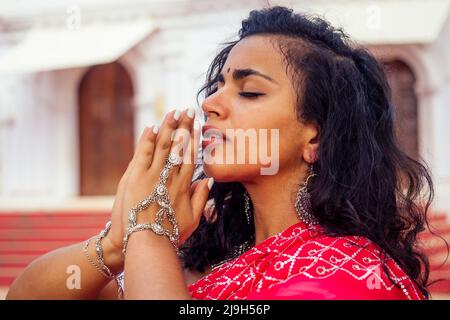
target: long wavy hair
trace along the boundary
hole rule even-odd
[[[225,43],[223,48],[213,60],[208,71],[205,84],[197,94],[208,96],[216,91],[217,78],[231,50],[240,40],[253,35],[272,35],[284,58],[287,70],[297,91],[297,102],[295,109],[298,121],[314,122],[319,127],[319,140],[318,161],[314,164],[317,175],[310,182],[309,186],[314,214],[326,233],[332,236],[356,235],[366,237],[381,247],[386,255],[394,259],[428,297],[429,262],[417,245],[417,237],[427,224],[427,216],[434,194],[430,171],[424,161],[411,158],[399,148],[394,128],[394,110],[390,97],[390,90],[382,67],[367,50],[353,43],[341,29],[337,29],[321,18],[295,13],[290,9],[278,6],[251,12],[243,22],[236,41]],[[220,262],[238,246],[253,238],[255,232],[253,224],[247,224],[244,212],[244,186],[238,182],[221,183],[216,181],[209,195],[213,215],[209,222],[203,216],[198,228],[182,247],[184,267],[204,273],[206,266]],[[201,172],[195,179],[206,176]]]

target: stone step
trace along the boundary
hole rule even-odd
[[[97,228],[104,225],[110,216],[110,212],[94,212],[96,213],[82,212],[54,213],[32,212],[34,213],[19,213],[9,212],[9,213],[0,213],[0,229],[20,229],[43,228]]]
[[[44,241],[67,240],[88,238],[99,233],[103,227],[73,227],[55,228],[44,227],[24,228],[0,228],[0,241],[8,241],[13,242],[18,240],[25,241]]]

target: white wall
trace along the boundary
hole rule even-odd
[[[13,105],[15,116],[14,122],[0,128],[2,145],[0,165],[2,169],[2,173],[0,177],[1,189],[1,198],[8,199],[28,197],[35,198],[49,198],[62,197],[74,194],[78,187],[78,137],[76,100],[76,84],[82,71],[74,69],[70,71],[45,72],[22,76],[18,76],[11,80],[8,89],[13,97],[5,101],[1,101],[2,106]]]
[[[433,43],[420,48],[422,61],[424,65],[428,86],[424,86],[420,88],[418,94],[422,109],[421,113],[422,119],[420,120],[427,123],[423,125],[421,145],[423,151],[430,150],[424,155],[429,157],[433,175],[435,186],[436,195],[434,204],[435,208],[445,210],[450,217],[450,103],[450,17],[448,17],[446,23],[439,36],[438,40]]]

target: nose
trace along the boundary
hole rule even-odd
[[[206,117],[209,119],[215,118],[222,119],[226,118],[229,110],[225,106],[224,96],[223,91],[222,93],[220,89],[215,92],[207,97],[202,104],[202,109],[204,112]]]

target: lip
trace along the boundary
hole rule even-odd
[[[202,128],[202,148],[206,148],[208,145],[213,144],[218,144],[226,142],[228,139],[226,135],[218,128],[210,125],[204,125]],[[218,140],[216,137],[215,139],[207,138],[205,140],[205,135],[207,132],[211,135],[214,136],[218,136]]]
[[[212,144],[220,144],[224,142],[222,141],[202,141],[202,149],[206,149],[207,147],[208,146]]]

